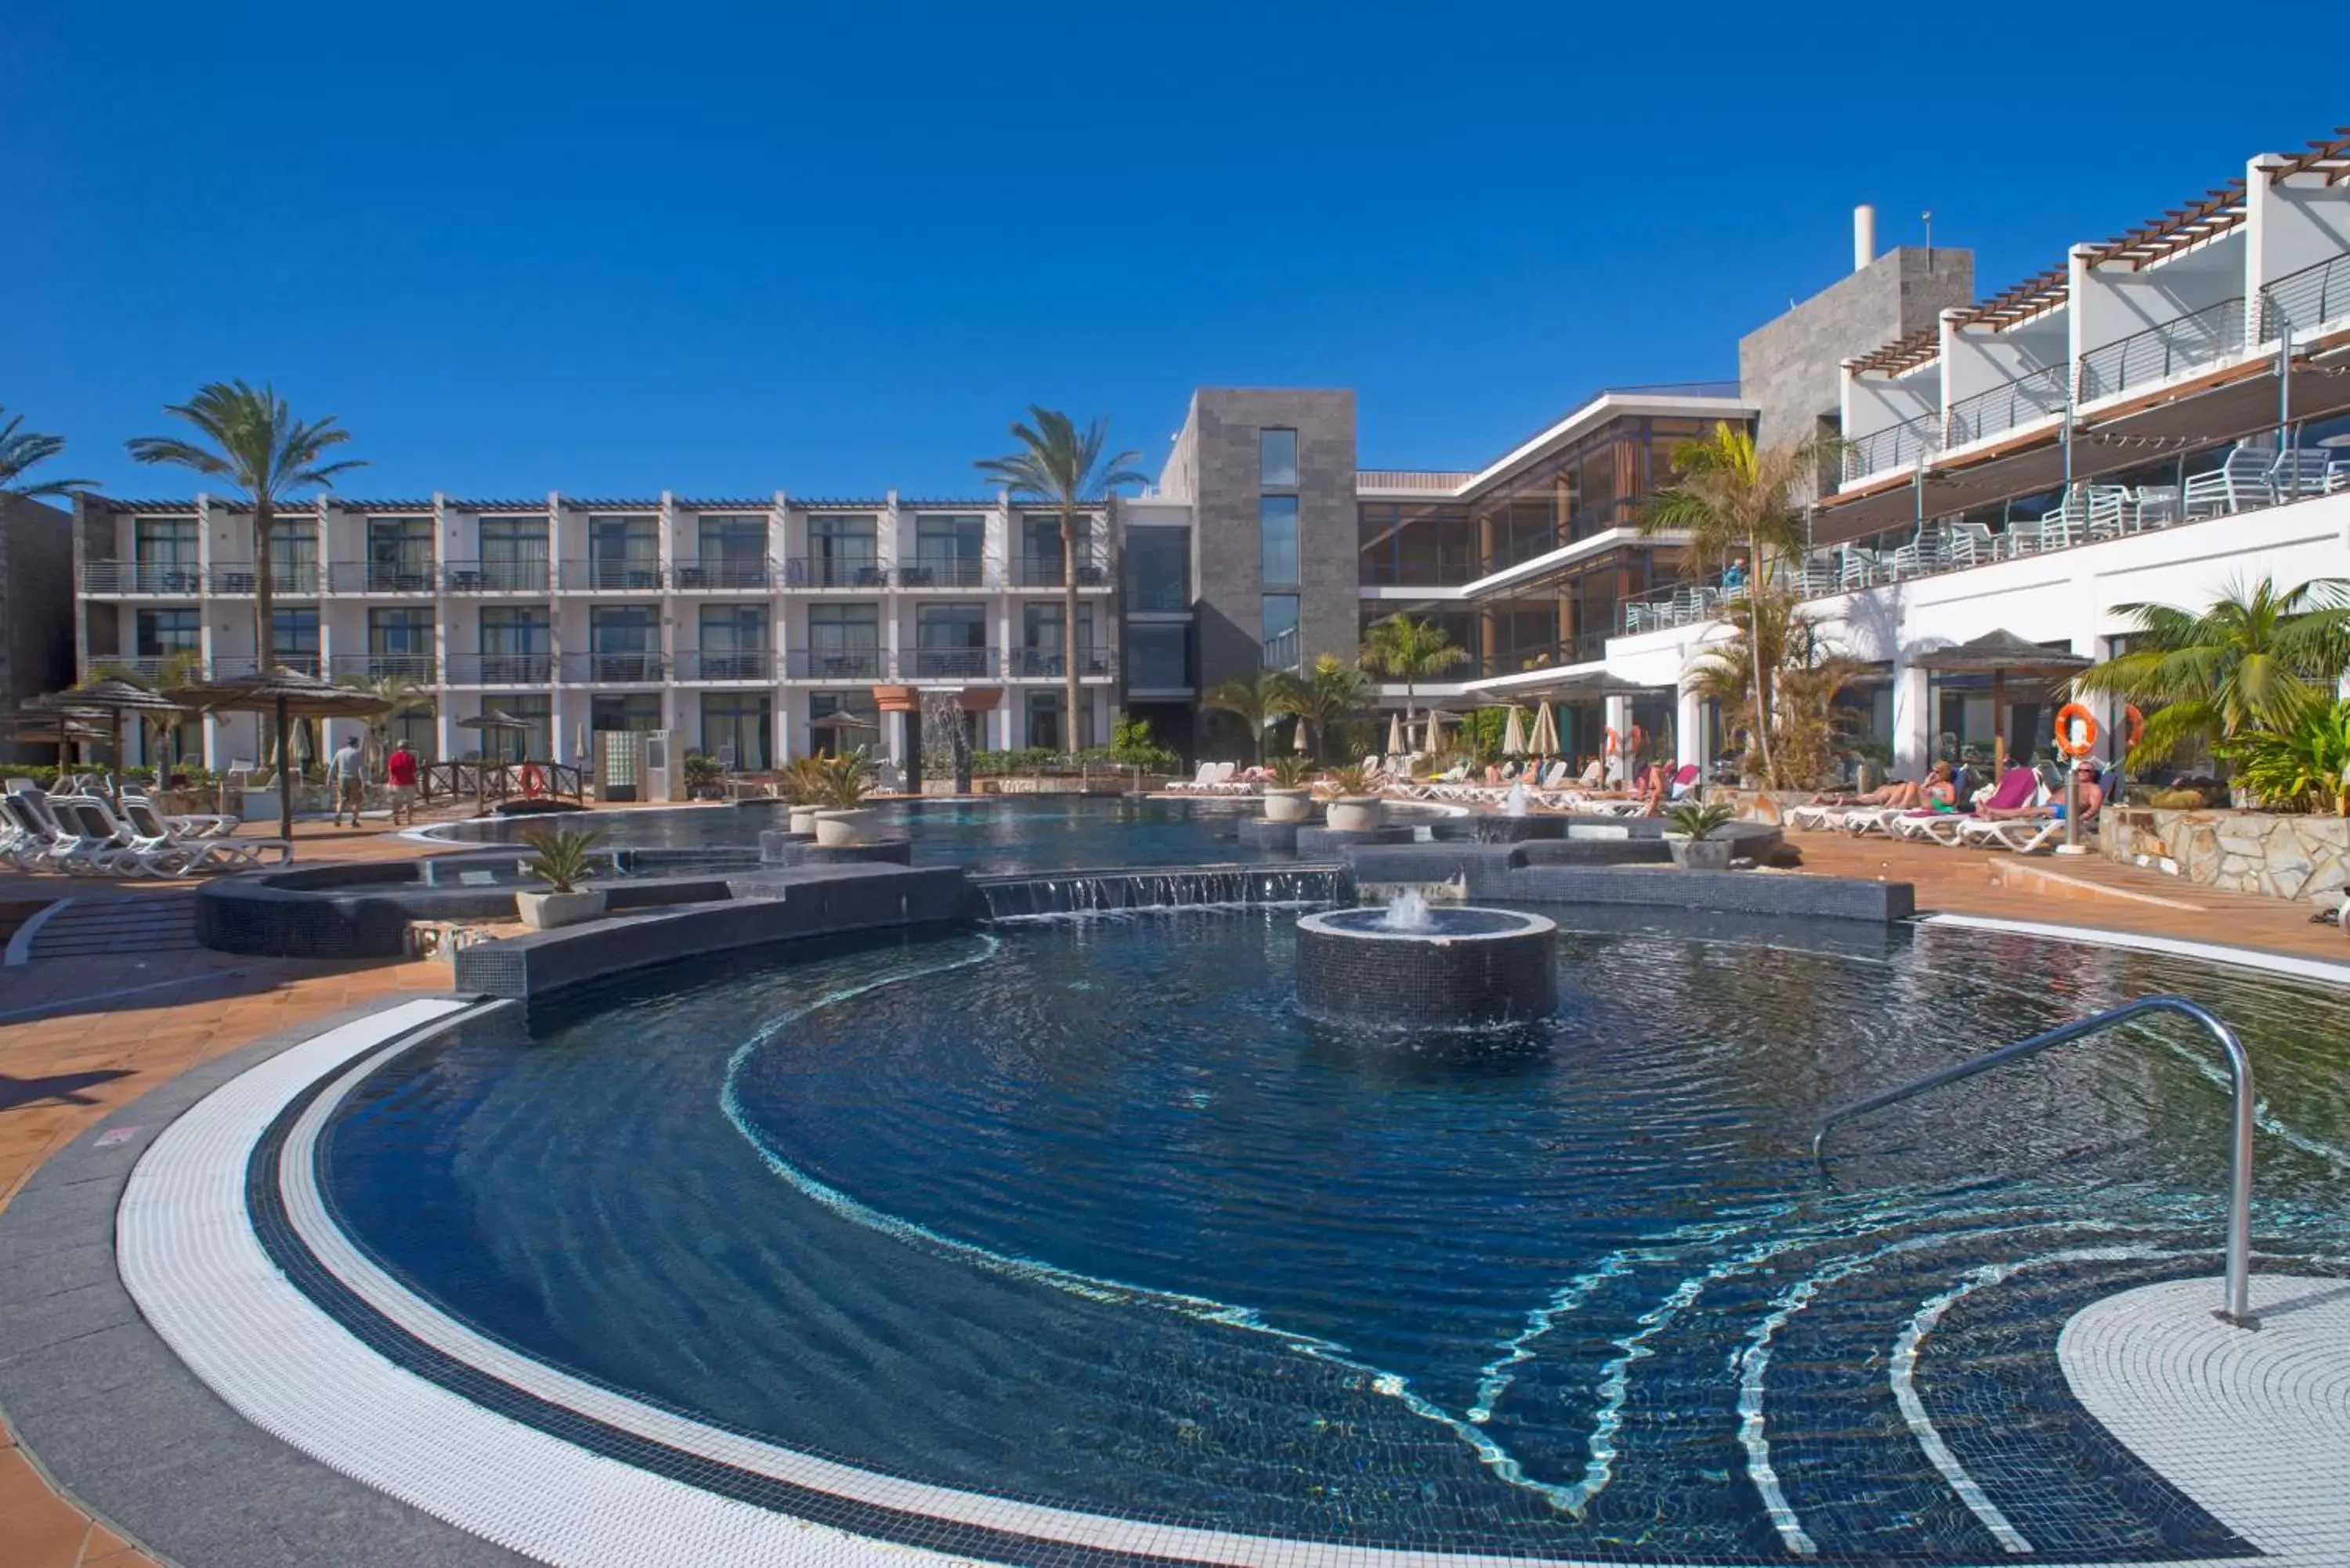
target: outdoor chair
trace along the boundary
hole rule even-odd
[[[2270,469],[2268,477],[2272,494],[2279,503],[2324,493],[2327,486],[2328,453],[2320,449],[2294,447],[2282,451]]]
[[[130,794],[123,798],[122,817],[134,836],[133,844],[149,845],[180,857],[183,864],[168,874],[185,877],[200,871],[252,869],[261,867],[265,852],[276,851],[277,866],[291,864],[294,844],[283,838],[234,839],[188,835],[177,830],[172,821],[163,817],[150,797]]]
[[[2132,498],[2134,527],[2138,531],[2169,526],[2180,518],[2180,493],[2178,486],[2142,485],[2137,488]]]
[[[2240,445],[2228,452],[2219,470],[2189,477],[2184,489],[2184,514],[2189,518],[2230,514],[2268,506],[2276,499],[2268,476],[2275,457],[2264,449]]]
[[[1970,567],[1991,564],[2000,558],[1997,537],[1986,524],[1962,522],[1950,527],[1946,535],[1949,557],[1953,564]]]

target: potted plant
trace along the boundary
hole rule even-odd
[[[873,782],[873,771],[863,748],[819,761],[814,826],[819,846],[843,847],[866,842],[875,813],[862,803]]]
[[[522,922],[534,929],[546,929],[601,917],[607,905],[603,888],[581,887],[594,873],[592,852],[604,836],[598,831],[541,827],[526,831],[522,838],[535,852],[535,857],[524,864],[525,870],[547,883],[547,891],[518,890],[515,896]]]
[[[1310,770],[1306,758],[1292,753],[1275,757],[1268,766],[1273,779],[1263,794],[1265,820],[1274,823],[1301,823],[1310,815],[1311,791],[1307,784]]]
[[[1729,838],[1713,836],[1714,833],[1736,815],[1732,806],[1719,803],[1688,802],[1674,806],[1666,814],[1672,829],[1664,836],[1674,863],[1686,868],[1728,870],[1734,845]]]
[[[1332,830],[1357,832],[1375,830],[1384,824],[1383,803],[1374,791],[1367,774],[1359,765],[1351,765],[1336,770],[1331,776],[1334,796],[1327,808],[1326,822]]]
[[[823,759],[814,756],[803,756],[793,759],[783,771],[778,786],[782,798],[789,804],[789,832],[807,836],[815,834],[816,812],[823,807],[824,774]]]

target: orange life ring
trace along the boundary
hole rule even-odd
[[[1618,733],[1612,726],[1605,731],[1606,753],[1609,757],[1615,757],[1620,754],[1620,748]]]
[[[2134,705],[2126,705],[2124,711],[2126,726],[2126,745],[2134,750],[2139,742],[2145,725],[2145,715]]]
[[[2076,760],[2087,756],[2094,747],[2099,732],[2097,721],[2089,709],[2080,703],[2066,703],[2055,715],[2054,745],[2067,756]]]
[[[542,769],[536,763],[525,763],[520,774],[520,786],[523,795],[526,798],[536,799],[545,797],[547,793],[547,781]]]

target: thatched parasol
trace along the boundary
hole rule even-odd
[[[14,732],[12,739],[22,744],[55,744],[57,748],[57,768],[61,775],[71,767],[70,747],[110,739],[112,731],[100,721],[106,716],[91,711],[62,711],[48,712],[28,710],[11,716],[10,721]]]
[[[2002,628],[1967,642],[1912,656],[1910,666],[1936,674],[1990,674],[1992,681],[1992,716],[1994,731],[1994,776],[2001,769],[2007,754],[2005,683],[2010,676],[2045,684],[2070,680],[2090,668],[2095,660],[2066,651],[2051,650]]]
[[[85,719],[102,718],[110,725],[114,762],[118,774],[127,767],[124,731],[125,715],[134,712],[182,711],[187,704],[119,677],[104,677],[64,691],[34,699],[25,704],[26,711]]]
[[[275,666],[249,677],[201,682],[174,690],[171,695],[177,705],[210,711],[239,711],[273,715],[281,748],[285,746],[288,726],[293,718],[369,719],[389,711],[393,704],[365,691],[338,685],[282,666]],[[280,836],[291,840],[293,833],[293,790],[287,769],[279,769]]]
[[[848,711],[836,711],[822,717],[811,720],[809,726],[812,732],[831,732],[831,745],[837,756],[840,742],[840,732],[851,729],[878,729],[877,724]]]

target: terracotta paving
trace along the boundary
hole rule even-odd
[[[0,970],[0,1209],[49,1154],[152,1086],[258,1037],[381,995],[445,989],[450,971],[439,961],[364,963],[243,958],[206,951],[123,954],[116,964],[60,958]],[[2057,861],[1823,833],[1789,834],[1810,872],[1914,882],[1920,909],[2116,929],[2350,962],[2350,938],[2333,927],[2310,924],[2304,906],[2191,887],[2170,877],[2089,857]],[[0,1422],[0,1568],[129,1568],[152,1561],[55,1491]],[[432,851],[371,823],[359,830],[297,829],[301,860],[404,858]],[[189,884],[0,876],[0,907],[94,893],[187,897]]]

